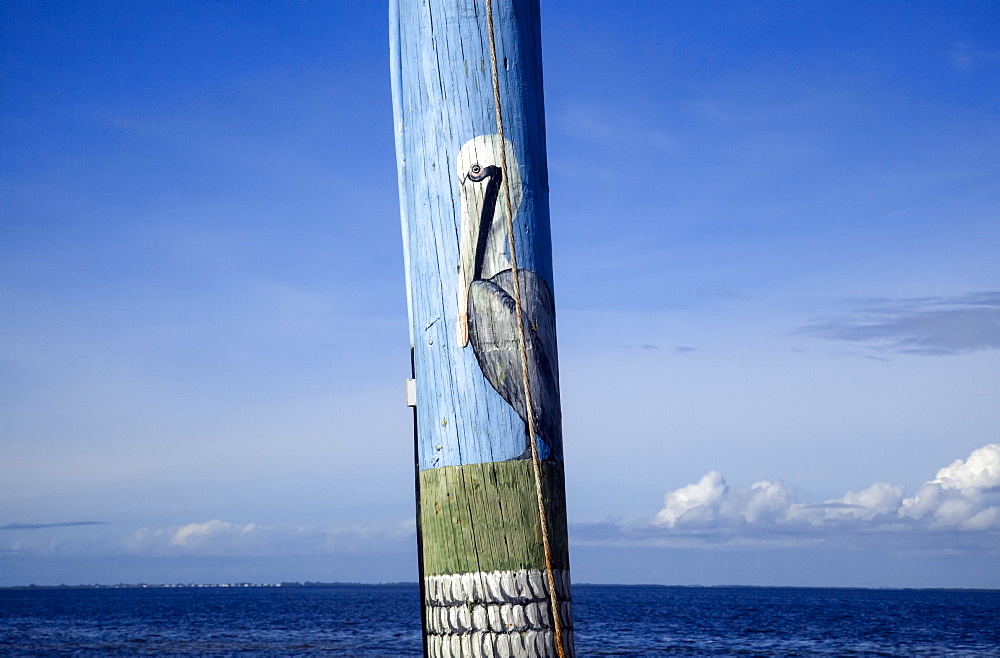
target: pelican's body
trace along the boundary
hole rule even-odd
[[[495,135],[475,137],[464,145],[458,156],[458,170],[461,184],[462,212],[458,292],[458,320],[457,339],[462,347],[470,344],[485,378],[527,424],[527,417],[514,288],[514,276],[509,256],[509,232],[503,205],[502,172],[500,162],[500,139]],[[561,458],[561,413],[559,395],[553,296],[545,280],[534,271],[518,268],[518,278],[525,331],[528,372],[536,434],[548,445],[550,458]],[[505,143],[512,213],[516,215],[522,196],[520,176],[511,144]],[[531,456],[527,438],[521,458]]]

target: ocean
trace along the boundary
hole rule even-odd
[[[419,593],[416,584],[392,585],[331,585],[264,587],[157,587],[0,589],[0,654],[7,656],[144,656],[266,656],[270,655],[421,656]],[[936,656],[1000,656],[1000,591],[903,590],[577,585],[573,587],[577,654],[581,656]]]

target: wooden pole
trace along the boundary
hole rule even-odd
[[[573,656],[573,640],[549,221],[538,0],[390,0],[390,37],[395,127],[414,379],[408,396],[416,408],[417,502],[426,656]]]

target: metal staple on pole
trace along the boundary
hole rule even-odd
[[[515,242],[515,230],[506,159],[506,141],[504,137],[492,5],[491,0],[485,0],[490,52],[491,72],[496,115],[505,210],[508,232],[509,246],[522,372],[522,381],[525,393],[526,423],[531,453],[547,578],[557,654],[559,658],[565,658],[565,653],[550,545],[547,515],[545,509],[539,454],[537,444],[533,402],[531,394],[527,350]]]

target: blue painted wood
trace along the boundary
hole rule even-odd
[[[524,395],[510,298],[512,279],[498,170],[499,151],[484,0],[392,0],[390,22],[394,113],[411,338],[416,372],[419,469],[500,461],[525,456],[526,443]],[[497,0],[493,3],[498,68],[511,193],[515,214],[515,242],[529,336],[528,345],[541,458],[562,460],[553,295],[538,0]]]

